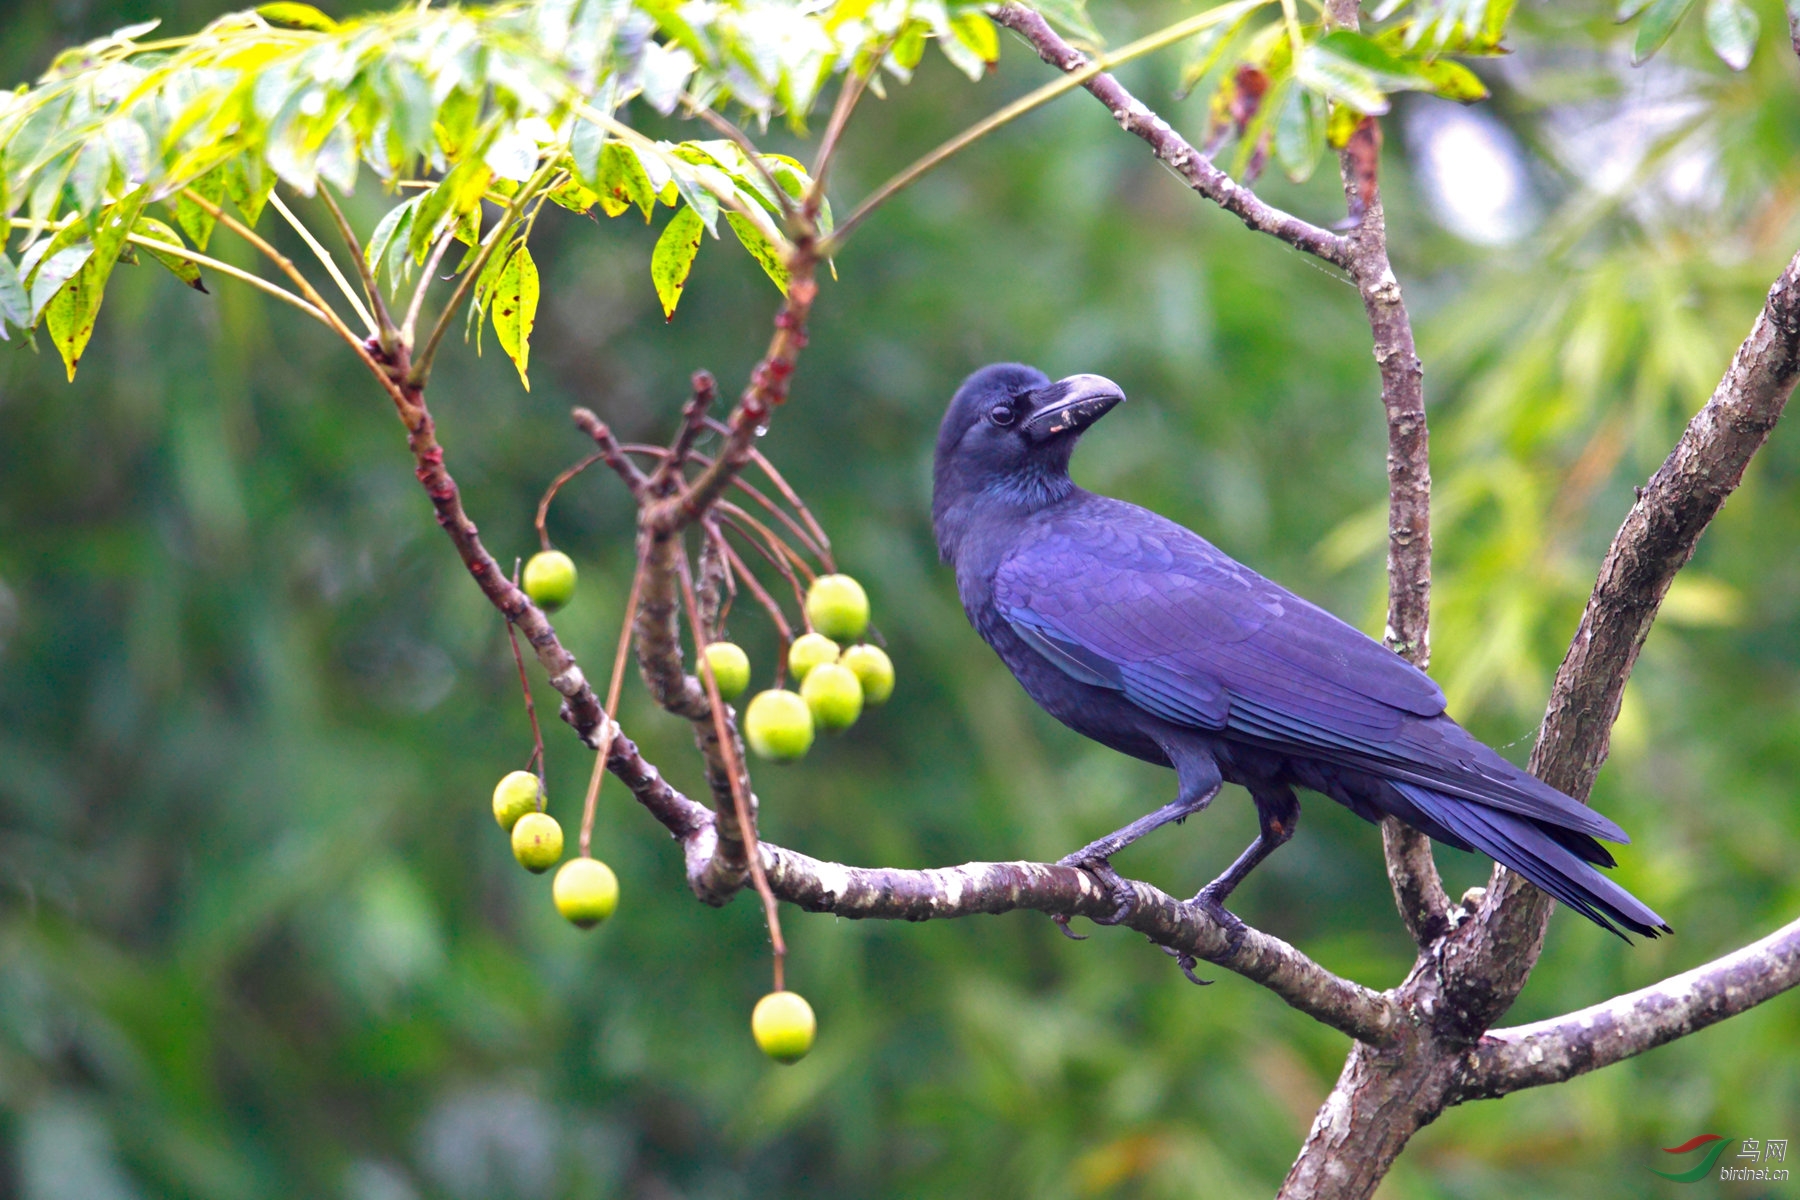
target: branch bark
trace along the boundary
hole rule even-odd
[[[1800,984],[1800,919],[1728,955],[1651,986],[1552,1020],[1488,1032],[1466,1061],[1458,1100],[1493,1098],[1527,1088],[1561,1082],[1636,1055],[1743,1012]]]

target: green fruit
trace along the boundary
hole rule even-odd
[[[790,991],[778,991],[766,995],[756,1004],[752,1017],[752,1033],[759,1047],[767,1056],[782,1064],[791,1064],[804,1057],[812,1047],[816,1033],[816,1018],[808,1002],[798,994]]]
[[[809,622],[814,629],[832,638],[851,640],[861,637],[868,625],[870,613],[869,601],[863,587],[849,575],[835,574],[822,576],[814,580],[807,593],[805,608]]]
[[[581,929],[591,928],[610,917],[618,907],[619,887],[615,874],[606,864],[588,857],[579,857],[565,862],[554,877],[552,892],[554,902],[560,914]]]
[[[814,733],[812,710],[799,694],[785,690],[765,690],[751,700],[744,714],[744,734],[751,750],[762,757],[779,761],[792,761],[803,757],[812,744]]]
[[[744,651],[736,644],[724,641],[708,643],[704,652],[722,699],[726,701],[734,700],[744,692],[748,686],[751,674],[750,662]]]
[[[838,644],[822,634],[816,633],[807,633],[795,639],[790,646],[788,656],[788,666],[797,682],[803,681],[807,674],[816,666],[837,662],[840,652]]]
[[[569,602],[576,590],[577,570],[572,560],[560,551],[550,550],[535,554],[525,565],[522,578],[523,588],[535,604],[547,611],[555,611]]]
[[[843,652],[840,662],[855,674],[861,686],[865,704],[877,707],[886,702],[892,694],[895,682],[894,667],[888,655],[879,647],[865,643],[852,646]]]
[[[511,832],[513,854],[521,865],[532,872],[542,874],[561,859],[563,848],[563,833],[557,821],[546,813],[529,812],[518,819]]]
[[[492,801],[495,819],[503,830],[511,831],[522,816],[537,809],[541,786],[538,776],[528,771],[518,770],[505,775],[494,790]]]
[[[810,709],[815,725],[827,730],[840,730],[853,725],[860,715],[863,707],[863,694],[858,678],[849,668],[837,663],[827,663],[814,668],[806,677],[801,686],[801,695]]]

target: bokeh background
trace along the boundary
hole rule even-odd
[[[792,980],[820,1013],[818,1049],[795,1068],[767,1064],[748,1038],[747,1013],[769,978],[758,907],[703,908],[685,890],[676,849],[616,784],[603,793],[595,844],[625,888],[617,918],[584,935],[554,915],[546,881],[519,871],[487,811],[490,787],[530,751],[504,631],[433,524],[387,401],[321,329],[222,281],[205,297],[150,269],[117,273],[96,339],[73,386],[49,351],[0,346],[0,1195],[42,1200],[217,1198],[1244,1197],[1274,1190],[1348,1044],[1234,975],[1196,990],[1152,947],[1114,930],[1075,945],[1033,914],[928,925],[861,924],[788,912]],[[1189,194],[1080,94],[1007,128],[902,196],[859,234],[824,290],[792,402],[764,445],[823,515],[845,567],[866,581],[901,676],[893,702],[795,767],[759,771],[767,836],[828,859],[903,866],[1061,854],[1167,798],[1171,777],[1084,742],[1039,714],[967,626],[928,533],[929,447],[943,403],[965,372],[997,358],[1110,375],[1131,395],[1077,456],[1080,482],[1156,508],[1372,632],[1382,624],[1383,437],[1376,378],[1354,289]],[[1800,79],[1779,4],[1761,4],[1764,44],[1741,76],[1711,58],[1693,18],[1652,64],[1632,69],[1609,3],[1522,4],[1508,58],[1480,65],[1496,96],[1475,109],[1412,99],[1386,120],[1385,180],[1394,256],[1418,326],[1433,422],[1437,563],[1433,667],[1460,718],[1521,761],[1610,530],[1717,379],[1800,233]],[[1512,1021],[1545,1017],[1644,984],[1740,945],[1800,912],[1800,430],[1779,428],[1678,585],[1634,678],[1595,801],[1635,835],[1618,876],[1674,922],[1676,937],[1628,947],[1563,912]],[[692,368],[709,366],[732,393],[766,340],[774,293],[735,245],[708,242],[676,321],[664,324],[647,276],[654,228],[551,213],[537,233],[546,289],[527,395],[503,356],[457,347],[436,374],[434,403],[453,471],[496,554],[530,553],[532,508],[547,479],[586,450],[565,412],[589,403],[630,437],[665,437]],[[1664,1184],[1657,1150],[1702,1133],[1800,1140],[1800,1003],[1787,996],[1722,1026],[1565,1086],[1454,1110],[1417,1138],[1381,1193],[1390,1198],[1751,1194],[1754,1185]],[[1373,987],[1398,982],[1410,962],[1372,828],[1313,796],[1299,835],[1237,894],[1243,916]],[[1009,40],[997,75],[972,86],[937,60],[857,116],[833,191],[842,206],[924,149],[1047,76],[1030,51]],[[582,566],[581,594],[557,625],[602,676],[629,578],[629,505],[598,471],[562,494],[551,531]],[[61,0],[0,7],[0,83],[31,79],[60,48],[151,15],[186,31],[222,9],[210,0]],[[1128,852],[1120,866],[1177,893],[1211,877],[1254,833],[1250,805],[1232,788],[1213,811]],[[686,728],[652,710],[633,678],[623,721],[679,785],[699,784]],[[552,810],[573,823],[590,758],[554,720],[547,730]],[[1172,99],[1180,55],[1132,66],[1126,80],[1196,137],[1205,109]],[[1302,187],[1271,178],[1264,194],[1320,223],[1342,214],[1329,168]],[[1181,14],[1156,3],[1095,9],[1115,42]],[[1485,861],[1441,851],[1453,892],[1485,877]],[[767,680],[769,636],[746,611],[734,625]],[[353,210],[366,229],[386,202],[366,185]]]

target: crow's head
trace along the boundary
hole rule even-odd
[[[995,364],[982,368],[966,379],[952,400],[940,428],[934,460],[934,517],[941,547],[948,558],[960,528],[972,511],[991,506],[1030,511],[1069,493],[1068,464],[1075,444],[1082,432],[1126,398],[1117,383],[1093,374],[1078,374],[1053,382],[1039,370],[1019,364]]]

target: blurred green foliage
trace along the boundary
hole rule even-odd
[[[1159,953],[1113,930],[1075,946],[1033,915],[903,927],[788,914],[792,980],[820,1014],[819,1048],[795,1068],[768,1065],[747,1032],[768,972],[757,906],[695,904],[670,841],[614,784],[602,794],[595,846],[622,879],[620,913],[586,935],[555,916],[545,880],[518,871],[487,810],[490,787],[530,751],[503,630],[434,526],[387,401],[324,330],[223,281],[208,298],[149,268],[120,271],[76,385],[47,348],[0,355],[0,1194],[47,1200],[129,1197],[1239,1197],[1271,1192],[1334,1077],[1347,1043],[1232,975],[1198,992]],[[1006,129],[908,192],[860,232],[824,288],[792,402],[765,443],[832,531],[841,563],[866,583],[901,677],[890,706],[798,765],[758,773],[768,836],[825,858],[901,866],[1060,854],[1166,798],[1170,777],[1087,743],[1041,716],[967,627],[928,534],[929,445],[942,404],[966,371],[998,357],[1113,376],[1133,399],[1084,445],[1078,479],[1167,513],[1372,631],[1380,627],[1384,431],[1355,291],[1190,195],[1080,95]],[[1521,760],[1598,560],[1632,493],[1713,386],[1800,231],[1800,70],[1782,39],[1767,36],[1742,75],[1721,66],[1693,20],[1641,69],[1608,3],[1528,7],[1485,79],[1497,136],[1520,146],[1536,227],[1507,245],[1463,242],[1434,219],[1430,99],[1397,100],[1384,156],[1394,255],[1421,333],[1438,478],[1435,663],[1460,718]],[[1709,535],[1644,652],[1595,801],[1636,835],[1618,876],[1675,923],[1676,937],[1628,947],[1563,913],[1512,1021],[1548,1016],[1663,977],[1751,939],[1800,910],[1800,436],[1781,428]],[[587,402],[632,438],[666,434],[696,366],[735,386],[765,343],[774,299],[747,255],[701,255],[686,304],[667,325],[645,277],[654,230],[548,212],[537,233],[544,284],[529,396],[503,355],[454,347],[432,390],[450,465],[496,554],[529,554],[533,505],[547,479],[586,450],[565,412]],[[1414,1140],[1384,1196],[1686,1195],[1648,1173],[1661,1148],[1700,1133],[1800,1137],[1800,1008],[1789,998],[1574,1084],[1453,1111]],[[1371,828],[1313,797],[1300,835],[1241,890],[1242,915],[1372,986],[1397,982],[1410,962]],[[974,87],[939,62],[857,114],[833,195],[849,201],[935,142],[1046,77],[1030,53],[1008,44],[995,79]],[[558,499],[551,532],[582,566],[582,592],[556,623],[598,676],[616,633],[630,561],[630,508],[613,480],[589,476]],[[0,14],[0,75],[28,79],[65,46],[149,15],[189,29],[219,11],[205,0],[92,0]],[[1122,866],[1175,892],[1212,876],[1253,834],[1242,795],[1132,850]],[[681,787],[700,783],[687,732],[628,686],[621,719]],[[547,729],[552,810],[573,819],[589,759],[561,726]],[[1127,70],[1127,82],[1197,135],[1204,107],[1167,101],[1181,70],[1178,54]],[[1323,223],[1342,211],[1324,171],[1302,187],[1266,180],[1268,198]],[[1119,41],[1179,14],[1101,6],[1095,21]],[[747,613],[733,626],[765,679],[773,644]],[[1485,878],[1485,861],[1441,853],[1453,891]],[[380,198],[359,192],[353,214],[368,227]]]

